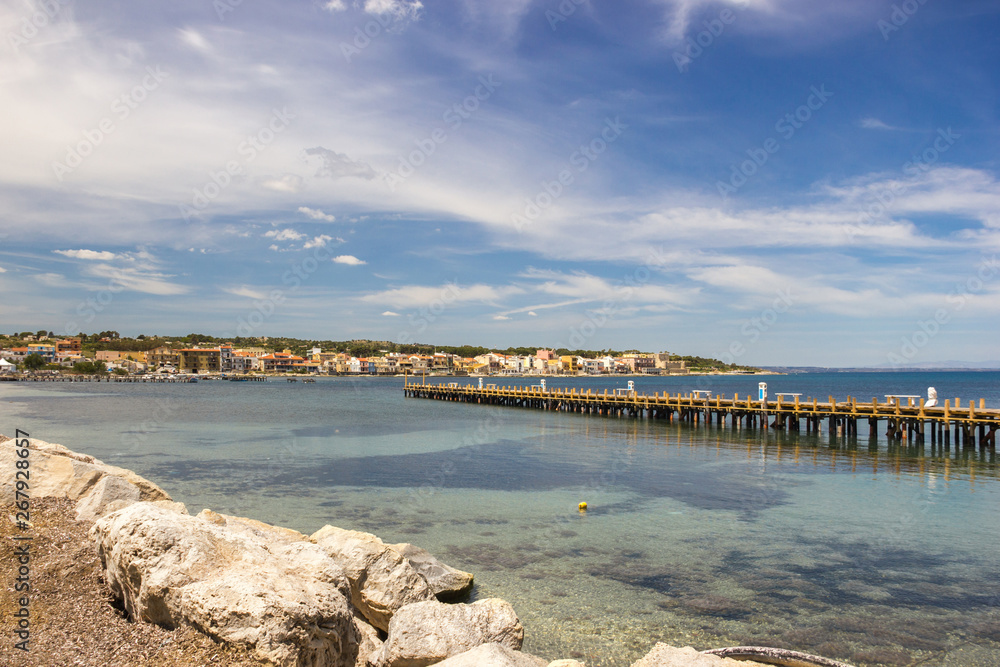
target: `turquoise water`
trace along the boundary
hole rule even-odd
[[[855,441],[812,435],[685,425],[460,404],[403,398],[401,378],[333,378],[315,383],[81,384],[0,384],[1,432],[11,435],[15,428],[131,469],[156,481],[195,512],[207,507],[312,532],[327,523],[376,533],[388,541],[410,541],[477,575],[474,597],[500,596],[512,602],[526,627],[526,649],[547,658],[580,657],[589,665],[627,666],[658,641],[704,648],[747,643],[786,646],[866,665],[1000,665],[1000,583],[997,563],[1000,540],[1000,476],[994,451],[900,446],[868,438],[866,423]],[[636,379],[639,391],[687,391],[704,388],[728,395],[756,394],[757,381],[766,380],[771,391],[793,391],[822,399],[924,393],[935,385],[941,398],[986,399],[988,408],[1000,408],[1000,373],[833,373],[786,376]],[[626,379],[548,379],[548,387],[624,388]],[[575,509],[583,499],[591,506],[585,515]]]

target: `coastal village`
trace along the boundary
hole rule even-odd
[[[52,338],[45,335],[29,335],[22,338],[23,344],[0,350],[0,367],[8,374],[25,367],[29,357],[38,356],[26,367],[36,370],[79,369],[81,362],[100,371],[122,374],[189,374],[204,375],[291,374],[388,376],[410,374],[470,376],[519,375],[679,375],[691,372],[685,361],[672,358],[669,352],[649,353],[633,352],[616,356],[608,355],[593,358],[572,354],[560,354],[550,349],[538,349],[532,354],[507,354],[491,352],[469,357],[447,352],[434,352],[430,354],[394,352],[383,350],[378,354],[359,357],[346,352],[328,351],[316,346],[298,354],[289,349],[275,350],[264,345],[236,347],[229,343],[207,346],[162,345],[146,350],[101,349],[94,351],[92,358],[85,356],[80,337]],[[113,338],[102,338],[99,342],[113,346]]]

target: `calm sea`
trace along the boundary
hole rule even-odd
[[[660,641],[702,649],[739,644],[785,646],[865,665],[996,666],[1000,661],[1000,476],[994,451],[901,446],[869,438],[865,422],[854,441],[815,435],[670,424],[403,398],[402,378],[331,378],[314,382],[159,384],[0,384],[1,432],[12,436],[16,428],[148,476],[196,513],[204,507],[312,532],[327,523],[376,533],[387,541],[412,541],[476,576],[475,598],[499,596],[513,603],[526,628],[525,649],[547,658],[578,657],[592,667],[628,665]],[[942,399],[986,399],[988,408],[1000,408],[1000,373],[847,373],[635,379],[639,392],[710,390],[729,396],[756,394],[758,381],[768,381],[770,391],[800,392],[806,396],[869,399],[887,394],[921,394],[934,385]],[[627,379],[549,379],[548,387],[620,388]],[[535,384],[538,380],[505,380],[500,384]]]

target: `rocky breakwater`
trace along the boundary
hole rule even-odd
[[[246,646],[263,661],[283,667],[584,667],[576,660],[549,661],[521,652],[524,630],[511,604],[496,598],[467,604],[443,602],[463,596],[472,588],[473,576],[445,565],[424,550],[411,544],[388,544],[371,534],[327,526],[311,535],[245,518],[228,516],[205,510],[193,516],[160,487],[136,474],[54,444],[32,439],[29,443],[31,454],[31,496],[65,498],[76,503],[76,520],[88,522],[107,584],[133,620],[167,627],[190,626],[220,641]],[[634,667],[719,667],[751,664],[659,644]],[[0,469],[12,470],[17,459],[12,440],[0,435]],[[0,498],[8,508],[14,501],[14,481],[5,474],[0,481]]]

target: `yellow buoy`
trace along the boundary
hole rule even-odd
[[[586,502],[580,502],[578,506],[579,511],[586,511],[588,506]]]

